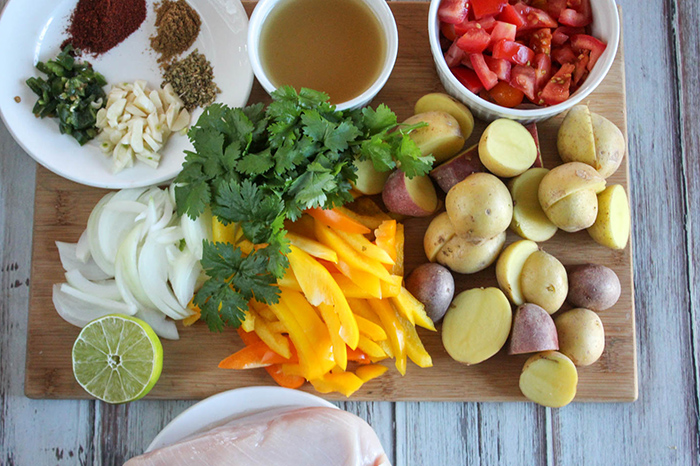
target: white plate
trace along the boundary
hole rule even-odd
[[[170,180],[179,173],[184,157],[183,151],[192,147],[186,136],[173,135],[164,149],[160,166],[156,170],[139,162],[115,175],[111,170],[111,159],[106,157],[94,140],[82,147],[71,137],[59,133],[57,122],[51,118],[37,119],[31,111],[38,97],[24,84],[28,77],[42,75],[34,67],[37,61],[46,61],[60,53],[60,45],[67,36],[65,31],[77,0],[10,0],[0,18],[0,54],[3,71],[0,75],[0,114],[13,137],[35,160],[59,175],[85,185],[114,189],[146,186]],[[212,62],[215,81],[221,90],[216,100],[234,107],[246,105],[252,87],[253,75],[247,52],[247,16],[240,0],[188,0],[202,18],[201,32],[190,50],[197,48]],[[155,33],[154,0],[147,0],[147,16],[140,28],[115,48],[97,58],[87,57],[96,70],[105,76],[108,82],[107,91],[113,83],[146,79],[151,87],[159,86],[163,79],[156,60],[158,56],[150,47],[149,37]],[[199,108],[193,115],[193,122],[202,114]],[[21,103],[14,102],[17,95],[21,98]]]
[[[148,447],[147,452],[173,444],[189,436],[209,429],[238,417],[270,409],[289,407],[323,407],[338,408],[326,400],[304,392],[278,387],[246,387],[223,392],[208,398],[194,405],[183,412],[169,423],[155,438]]]

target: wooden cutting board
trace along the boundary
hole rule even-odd
[[[38,166],[37,173],[25,393],[32,398],[89,398],[74,379],[71,367],[71,347],[80,330],[63,321],[55,311],[51,298],[52,284],[65,281],[54,241],[76,242],[84,229],[91,209],[106,191],[75,184]],[[606,265],[614,269],[622,282],[622,296],[614,307],[600,314],[606,333],[606,347],[602,358],[590,367],[580,368],[577,401],[596,402],[633,401],[637,398],[637,374],[631,245],[625,251],[612,251],[596,244],[585,231],[573,235],[561,231],[541,247],[562,261],[565,265],[592,262]],[[524,401],[518,386],[519,375],[527,356],[507,356],[503,350],[485,363],[468,367],[453,361],[444,350],[439,333],[418,330],[433,359],[434,368],[421,369],[409,362],[407,374],[402,378],[392,365],[385,375],[367,384],[353,396],[352,400],[395,401],[423,400],[430,401]],[[180,341],[164,341],[164,365],[161,379],[147,397],[153,399],[201,399],[228,389],[258,385],[272,385],[273,381],[264,370],[232,371],[217,369],[218,362],[242,346],[234,330],[214,335],[201,323],[189,328],[180,327]],[[398,24],[400,40],[399,54],[393,74],[373,103],[387,103],[403,120],[411,115],[414,103],[424,94],[443,90],[435,71],[429,47],[427,28],[428,3],[390,3]],[[605,116],[626,132],[623,44],[607,77],[587,102],[592,110]],[[430,219],[406,220],[406,272],[427,261],[423,251],[422,238]],[[539,125],[545,167],[552,168],[561,163],[556,152],[556,132],[561,121],[559,117]],[[457,292],[480,286],[497,286],[493,267],[474,275],[455,275]],[[626,159],[620,169],[608,180],[609,184],[621,184],[629,190],[628,164]],[[269,97],[256,82],[249,102],[269,101]],[[485,125],[479,122],[467,144],[476,143]],[[519,238],[508,232],[508,243]],[[328,399],[345,399],[337,395],[328,395]],[[248,13],[254,4],[246,3]],[[314,392],[307,384],[304,389]]]

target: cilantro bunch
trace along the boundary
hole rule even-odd
[[[256,245],[265,245],[246,256],[229,244],[205,242],[202,265],[209,278],[193,298],[210,330],[221,330],[226,325],[239,327],[251,298],[268,304],[278,302],[279,292],[276,282],[287,270],[289,246],[285,237],[284,220],[297,220],[306,209],[317,207],[329,209],[353,200],[350,190],[356,178],[355,158],[371,160],[378,171],[387,171],[399,167],[410,178],[426,174],[432,166],[433,157],[422,157],[419,148],[407,135],[421,125],[400,126],[395,115],[385,104],[375,110],[369,107],[351,111],[336,111],[325,93],[303,88],[298,94],[292,87],[283,87],[272,93],[273,102],[265,109],[262,103],[243,108],[230,108],[222,104],[210,105],[188,133],[195,151],[187,151],[182,171],[175,180],[175,194],[179,214],[197,218],[208,206],[224,225],[234,222],[240,226],[246,238]]]

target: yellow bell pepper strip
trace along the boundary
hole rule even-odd
[[[201,311],[198,306],[196,306],[191,300],[187,307],[193,313],[188,317],[183,320],[183,325],[187,327],[192,325],[201,318]]]
[[[283,365],[293,365],[291,364],[275,364],[264,368],[280,386],[293,389],[298,388],[304,384],[306,380],[303,376],[288,375],[284,373],[282,369]],[[251,345],[257,342],[261,341],[254,332],[246,332],[240,328],[236,330],[245,345]],[[293,358],[298,359],[293,346],[292,347]],[[299,366],[299,363],[294,365]]]
[[[310,255],[333,263],[337,263],[338,259],[336,252],[324,245],[316,241],[303,236],[298,235],[294,233],[289,232],[285,235],[291,244],[306,252]]]
[[[315,239],[314,226],[314,218],[307,214],[303,214],[295,221],[287,220],[284,222],[285,228],[288,231],[307,238]]]
[[[267,322],[266,325],[269,329],[271,332],[279,334],[285,333],[289,333],[288,332],[286,328],[282,322],[278,321],[273,321],[275,322]]]
[[[291,267],[285,271],[285,275],[277,281],[278,286],[288,288],[297,291],[301,292],[302,290],[295,275]]]
[[[254,331],[263,342],[278,354],[287,359],[291,357],[291,350],[290,348],[289,339],[280,333],[274,333],[263,319],[257,318],[254,322]]]
[[[358,234],[352,234],[336,230],[335,233],[359,253],[368,257],[376,260],[381,263],[386,264],[393,265],[395,262],[388,253],[381,248],[369,241],[365,236]]]
[[[406,319],[399,315],[398,317],[403,329],[406,340],[406,348],[407,356],[417,365],[422,368],[432,367],[433,365],[432,358],[426,350],[416,330],[415,326],[411,325]]]
[[[382,299],[390,298],[398,296],[401,290],[403,283],[403,277],[398,275],[391,275],[391,281],[381,281]]]
[[[402,315],[408,319],[412,324],[417,325],[432,331],[436,331],[435,325],[427,315],[424,305],[413,296],[406,288],[402,287],[398,296],[392,298],[392,302]]]
[[[309,380],[315,389],[321,393],[339,392],[347,397],[349,397],[358,390],[364,383],[359,377],[351,372],[341,372],[336,374],[330,373],[324,375],[324,376]]]
[[[355,371],[355,373],[364,383],[381,376],[389,369],[387,367],[379,364],[371,364],[364,366],[358,367]]]
[[[390,342],[388,338],[387,340],[376,341],[375,343],[382,349],[388,357],[393,359],[395,356],[394,351]],[[372,362],[377,362],[376,360]]]
[[[353,219],[342,213],[338,209],[326,210],[318,208],[312,208],[304,212],[308,214],[316,220],[337,230],[344,231],[350,233],[367,234],[371,233],[371,230]]]
[[[293,361],[280,355],[270,348],[264,341],[260,341],[247,346],[221,361],[218,366],[219,368],[232,369],[250,369],[266,367],[276,364],[289,363]]]
[[[214,242],[236,244],[237,236],[237,232],[238,228],[236,223],[230,223],[227,225],[225,225],[218,220],[218,217],[214,216],[212,218],[212,238]]]
[[[375,231],[375,241],[376,245],[386,251],[392,259],[396,262],[397,258],[396,249],[396,240],[397,222],[394,220],[386,220],[380,224],[378,228]]]
[[[255,245],[246,239],[241,240],[236,246],[238,248],[242,251],[243,254],[248,255],[255,249]]]
[[[277,321],[278,319],[274,312],[269,309],[268,305],[260,303],[256,301],[254,305],[251,306],[259,316],[269,322]]]
[[[357,348],[361,350],[374,360],[380,358],[386,358],[387,355],[378,344],[371,340],[367,337],[363,335],[360,335],[360,340]]]
[[[384,330],[381,326],[376,324],[368,319],[356,314],[355,317],[361,334],[360,338],[365,335],[375,341],[378,341],[387,339],[387,335]]]
[[[333,353],[335,362],[342,370],[346,370],[347,366],[347,347],[340,335],[340,321],[332,306],[321,302],[318,307],[329,331],[333,349]]]
[[[356,348],[359,338],[359,331],[355,318],[341,289],[335,281],[328,270],[306,253],[291,244],[288,258],[292,269],[308,302],[312,305],[317,306],[322,302],[333,306],[341,322],[340,335],[350,348]]]
[[[404,276],[405,251],[405,247],[404,224],[398,223],[396,227],[395,246],[396,250],[396,254],[395,263],[390,270],[393,275]]]
[[[374,312],[369,304],[369,301],[365,299],[361,299],[349,298],[348,301],[353,313],[358,316],[362,317],[370,321],[380,327],[382,327],[382,323],[378,315]]]
[[[382,283],[377,276],[358,269],[355,269],[342,259],[339,259],[336,265],[341,274],[348,278],[358,287],[366,292],[371,297],[380,299],[382,296]]]
[[[245,312],[244,319],[241,324],[241,328],[242,328],[247,332],[253,331],[255,327],[255,323],[257,319],[255,312],[250,309]]]
[[[406,341],[404,331],[397,312],[392,305],[390,301],[386,300],[378,300],[374,299],[369,301],[372,308],[377,314],[382,321],[382,325],[386,332],[389,340],[394,351],[396,369],[403,375],[405,375],[406,369]]]
[[[382,221],[391,219],[371,198],[367,197],[356,198],[351,204],[335,208],[335,209],[368,228],[371,230],[375,230],[380,225]]]
[[[367,272],[376,276],[382,280],[391,281],[391,276],[387,270],[382,264],[375,260],[362,255],[353,248],[341,238],[329,227],[320,222],[315,222],[315,228],[316,236],[320,242],[335,250],[337,252],[339,259],[347,263],[350,267]]]
[[[281,364],[281,370],[285,375],[290,376],[297,376],[305,378],[307,373],[305,369],[299,364]]]
[[[356,284],[349,278],[342,274],[338,273],[330,273],[342,291],[343,295],[347,298],[355,298],[368,299],[373,297],[373,296]]]

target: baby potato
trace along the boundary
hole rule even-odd
[[[598,243],[609,248],[618,250],[626,247],[630,234],[631,224],[629,203],[627,197],[624,187],[620,185],[611,185],[597,196],[598,209],[597,216],[594,223],[588,229],[590,236]]]
[[[577,232],[592,226],[595,222],[598,215],[598,203],[596,195],[593,191],[587,190],[581,190],[571,194],[560,200],[549,208],[545,213],[551,222],[561,229],[568,232]]]
[[[485,269],[495,262],[499,255],[505,243],[506,237],[505,231],[491,238],[474,242],[464,237],[457,235],[454,236],[441,248],[436,257],[436,261],[441,264],[458,273],[467,274],[475,273]]]
[[[355,159],[354,164],[357,169],[357,180],[353,183],[353,187],[362,194],[369,195],[373,195],[381,193],[387,180],[392,171],[380,172],[375,169],[373,163],[370,159],[363,160]]]
[[[621,285],[617,274],[611,269],[603,265],[587,264],[571,267],[568,272],[569,292],[568,291],[567,301],[577,307],[586,308],[598,312],[606,310],[615,305],[621,294]]]
[[[431,111],[415,115],[404,121],[404,125],[412,125],[423,122],[429,125],[417,129],[411,132],[409,136],[417,145],[424,156],[431,155],[435,158],[435,163],[438,164],[449,159],[458,153],[465,143],[465,138],[462,133],[459,123],[453,116],[446,112],[442,111]]]
[[[440,322],[444,316],[453,298],[455,287],[454,279],[449,270],[439,264],[431,263],[419,265],[406,280],[406,289],[419,301],[424,304],[426,313],[434,323]]]
[[[514,315],[508,353],[510,355],[531,353],[543,351],[555,350],[559,349],[558,337],[556,328],[554,322],[549,314],[542,308],[533,304],[527,303],[518,307]]]
[[[512,199],[506,186],[494,175],[486,173],[473,173],[450,189],[446,197],[445,204],[447,213],[457,234],[472,240],[491,238],[506,230],[511,222],[513,213]]]
[[[525,262],[533,252],[538,251],[538,246],[535,242],[527,240],[521,240],[513,243],[508,246],[499,257],[496,266],[496,275],[499,286],[504,292],[512,303],[519,306],[525,303],[520,284],[520,279]]]
[[[451,222],[446,212],[444,212],[434,217],[428,227],[424,236],[424,248],[426,256],[430,262],[435,262],[438,254],[445,244],[451,240],[456,234]]]
[[[548,241],[556,232],[558,228],[549,219],[544,212],[539,201],[538,192],[540,183],[549,170],[544,168],[532,168],[509,181],[508,187],[513,199],[513,217],[510,227],[515,233],[526,239],[538,242]]]
[[[617,171],[622,162],[626,149],[625,139],[620,129],[613,123],[606,118],[591,111],[591,117],[596,149],[596,163],[593,167],[605,178],[607,178]]]
[[[560,165],[549,171],[543,178],[540,183],[538,190],[538,195],[541,206],[545,212],[554,204],[573,193],[582,190],[590,190],[597,194],[603,191],[606,185],[605,179],[592,167],[583,163],[577,162],[571,162]]]
[[[492,173],[500,177],[511,177],[516,176],[524,172],[533,165],[537,157],[537,147],[533,137],[527,129],[520,123],[507,119],[497,119],[490,124],[482,134],[479,145],[479,156],[485,167]]]
[[[605,338],[603,325],[599,316],[589,309],[577,308],[566,312],[554,318],[559,340],[559,351],[571,359],[576,366],[587,366],[596,362],[603,353],[605,345]]]
[[[510,332],[512,320],[512,313],[510,305],[506,297],[498,288],[477,288],[462,292],[454,300],[450,306],[444,319],[442,329],[442,339],[444,347],[450,356],[457,361],[468,365],[477,364],[495,355],[504,345]]]
[[[519,382],[520,390],[526,398],[540,405],[555,408],[563,407],[571,402],[576,395],[578,380],[578,375],[576,367],[568,357],[558,351],[547,351],[535,355],[529,358],[524,365]]]
[[[446,112],[453,116],[458,121],[464,140],[468,139],[471,135],[474,127],[474,118],[470,110],[462,103],[447,94],[441,93],[430,93],[420,98],[416,103],[414,109],[414,113],[417,114],[433,111],[441,111]]]
[[[525,260],[520,277],[520,285],[525,302],[536,304],[546,310],[550,315],[559,310],[566,298],[568,291],[568,283],[566,270],[559,260],[544,251],[535,251]]]

